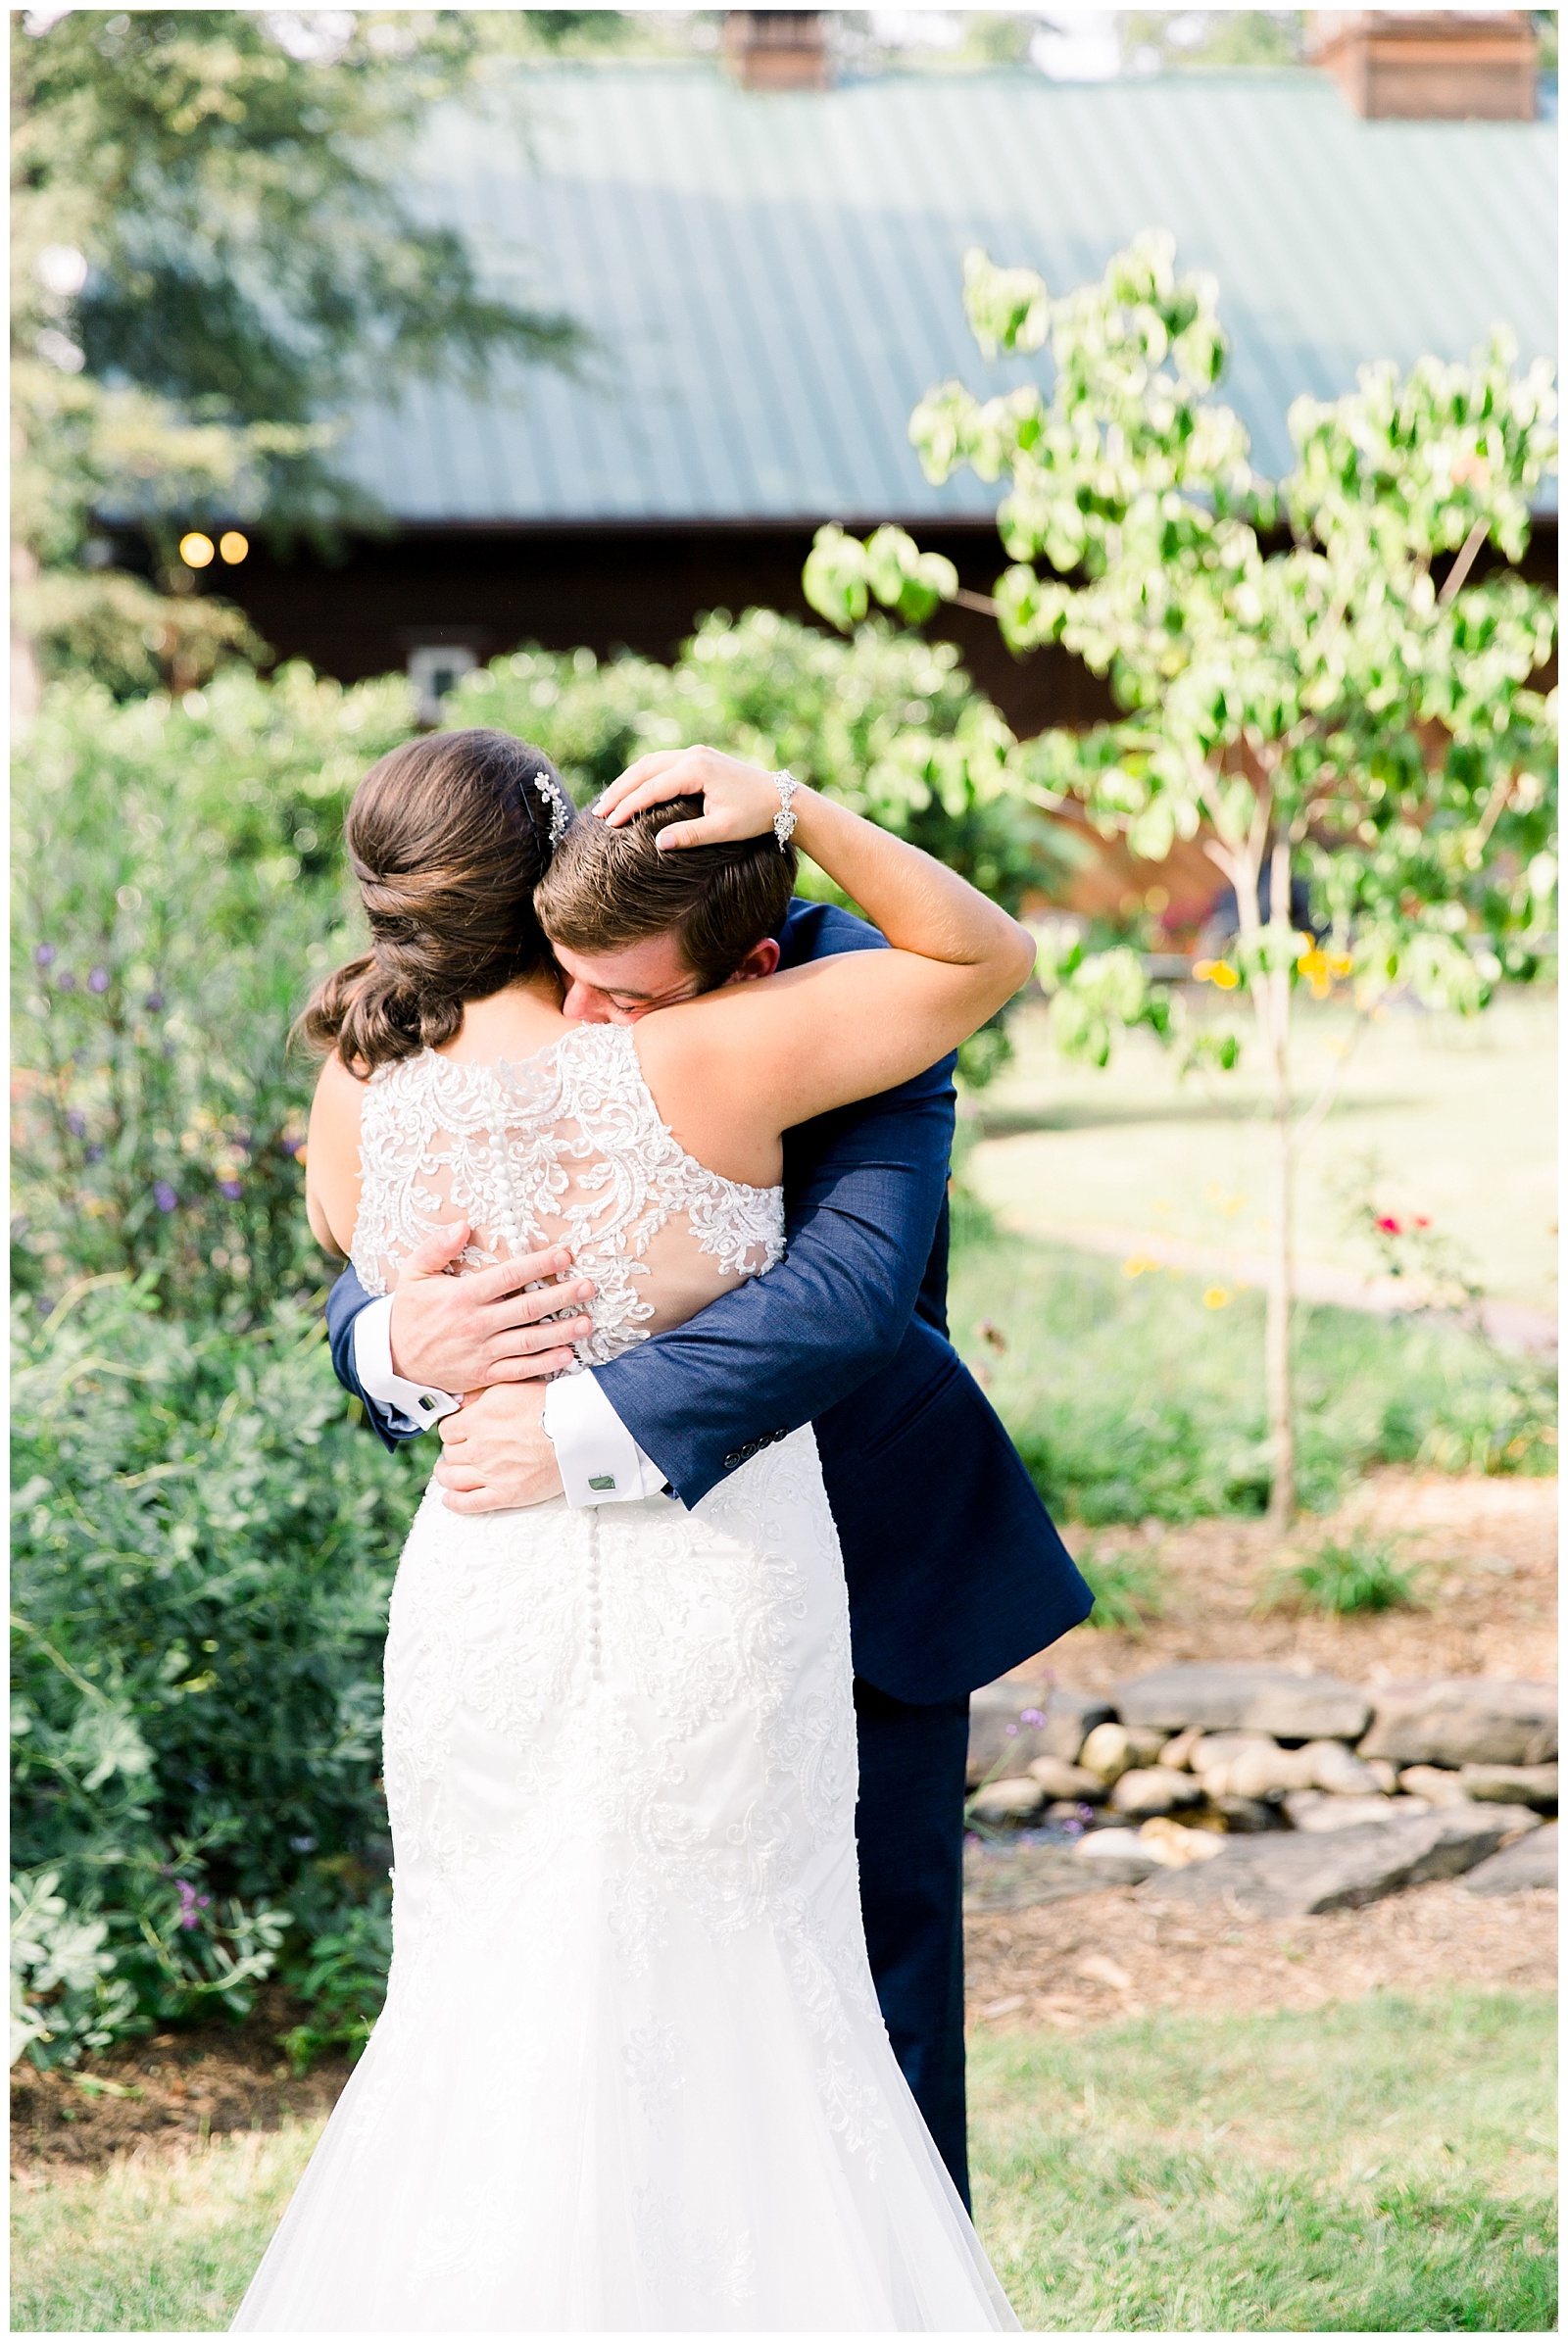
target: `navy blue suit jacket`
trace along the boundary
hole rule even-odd
[[[952,1056],[895,1090],[805,1123],[785,1137],[787,1258],[674,1328],[593,1370],[617,1415],[689,1507],[760,1447],[812,1421],[846,1566],[856,1673],[894,1699],[925,1704],[960,1697],[1048,1645],[1087,1616],[1093,1596],[1068,1556],[1004,1429],[947,1338],[948,1178],[955,1110]],[[780,936],[783,966],[885,944],[873,928],[831,906],[795,900]],[[326,1308],[333,1362],[340,1381],[364,1400],[354,1372],[352,1322],[369,1297],[350,1270],[334,1286]],[[383,1412],[365,1399],[372,1425],[392,1444]]]

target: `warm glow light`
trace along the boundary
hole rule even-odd
[[[231,530],[224,533],[219,541],[219,551],[224,563],[235,564],[242,562],[247,557],[249,550],[248,539],[239,531]]]
[[[215,548],[210,538],[202,532],[189,532],[179,542],[180,559],[191,568],[199,569],[211,564],[215,556]]]

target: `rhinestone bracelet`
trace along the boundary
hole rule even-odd
[[[780,799],[780,810],[773,820],[773,830],[780,852],[784,851],[797,825],[797,817],[791,808],[791,803],[799,785],[788,770],[782,770],[773,775]]]

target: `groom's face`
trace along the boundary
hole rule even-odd
[[[567,982],[563,1011],[571,1021],[629,1025],[650,1012],[695,997],[705,988],[686,961],[676,935],[667,932],[611,951],[585,952],[555,945],[555,956]],[[742,982],[770,974],[778,963],[779,946],[771,937],[753,947],[726,982]]]

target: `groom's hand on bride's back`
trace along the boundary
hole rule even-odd
[[[524,1382],[553,1374],[576,1362],[571,1343],[588,1336],[592,1322],[576,1310],[592,1295],[592,1283],[573,1273],[570,1254],[563,1247],[548,1247],[462,1277],[447,1273],[461,1256],[470,1233],[467,1223],[456,1222],[432,1236],[407,1258],[393,1296],[390,1327],[393,1371],[409,1381],[451,1392],[472,1391],[494,1384]]]

